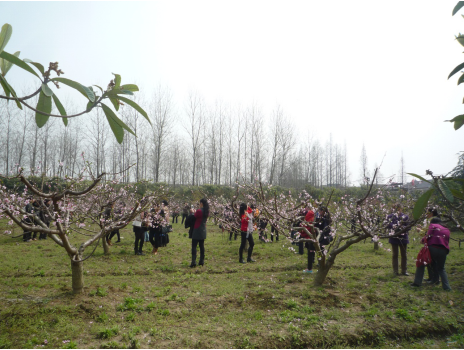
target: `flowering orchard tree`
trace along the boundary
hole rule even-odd
[[[110,251],[105,238],[112,231],[124,228],[138,215],[166,196],[167,189],[161,187],[140,199],[136,198],[136,185],[117,187],[118,180],[102,183],[103,173],[96,177],[86,168],[75,178],[67,178],[64,188],[51,192],[40,189],[23,175],[21,169],[17,177],[25,186],[23,194],[8,189],[4,186],[0,186],[0,218],[5,216],[10,219],[9,224],[20,226],[25,232],[35,232],[45,234],[65,250],[71,260],[72,278],[73,293],[81,293],[84,287],[83,274],[83,262],[92,255],[101,239],[106,254]],[[32,206],[33,210],[26,210],[28,205],[34,199],[39,205]],[[94,245],[93,250],[88,256],[84,256],[85,249]],[[77,245],[70,242],[72,237],[74,242],[77,237],[83,238]],[[91,181],[85,180],[85,174]],[[7,230],[6,234],[12,233]]]
[[[105,91],[99,85],[87,86],[66,78],[60,77],[64,73],[59,67],[58,62],[51,62],[46,70],[42,64],[26,59],[19,59],[20,51],[10,54],[4,50],[12,34],[12,26],[7,23],[2,26],[0,33],[0,85],[5,93],[0,98],[14,101],[20,110],[24,106],[34,111],[36,123],[39,128],[43,127],[50,117],[57,117],[62,119],[66,127],[68,123],[68,118],[73,118],[88,113],[95,107],[102,108],[109,124],[118,142],[122,143],[124,136],[124,131],[135,134],[116,114],[109,106],[101,101],[109,100],[117,112],[120,105],[127,104],[141,114],[151,123],[146,112],[135,102],[120,95],[133,95],[134,91],[139,91],[137,85],[131,84],[121,85],[121,76],[113,73],[115,77],[108,85]],[[5,78],[12,65],[16,66],[35,76],[40,81],[40,85],[36,91],[28,96],[18,97],[15,91]],[[51,83],[59,90],[61,84],[66,85],[80,92],[88,100],[85,110],[77,114],[69,115],[55,93],[50,87]],[[33,107],[27,101],[39,94],[37,106]],[[60,114],[52,114],[53,103]],[[99,89],[94,91],[93,86]],[[53,78],[54,73],[57,77]]]
[[[338,255],[342,253],[352,245],[371,238],[375,243],[382,239],[399,236],[408,231],[423,218],[422,214],[415,220],[409,221],[407,225],[394,225],[388,230],[387,216],[392,213],[390,206],[391,200],[389,192],[380,190],[373,194],[373,187],[377,173],[376,169],[366,195],[360,199],[356,199],[349,196],[344,196],[340,203],[330,203],[330,198],[326,203],[324,199],[317,201],[304,191],[297,196],[292,196],[292,192],[276,194],[271,186],[266,186],[258,182],[252,184],[246,183],[238,185],[237,194],[228,206],[229,210],[236,210],[233,205],[239,196],[252,203],[256,203],[262,214],[267,220],[278,229],[280,234],[291,240],[291,231],[304,231],[310,235],[311,239],[300,239],[296,234],[296,240],[305,242],[312,241],[319,261],[319,269],[313,282],[317,287],[323,284]],[[321,232],[311,223],[305,222],[301,214],[302,208],[309,207],[313,210],[323,204],[328,207],[332,221],[330,235],[332,239],[330,243],[325,245],[319,243]],[[403,208],[412,208],[413,204],[412,199],[402,196],[401,200]],[[224,202],[209,199],[211,203],[225,207]],[[238,222],[231,222],[229,227],[233,228]],[[219,219],[223,223],[228,224],[224,217]],[[308,231],[307,227],[313,227],[313,232]]]

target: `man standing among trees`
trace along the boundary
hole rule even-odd
[[[407,271],[407,244],[409,243],[408,234],[409,230],[396,237],[389,238],[389,242],[392,247],[392,260],[393,272],[395,275],[399,275],[398,268],[398,249],[400,250],[401,256],[401,274],[409,277],[409,273]],[[396,232],[409,225],[409,217],[401,212],[401,204],[398,203],[393,206],[393,212],[387,216],[388,226],[387,224],[387,229],[390,229],[390,235],[392,235]]]

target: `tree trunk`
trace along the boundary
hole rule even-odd
[[[72,286],[73,292],[74,294],[78,294],[82,293],[84,289],[83,272],[83,262],[80,256],[79,255],[75,255],[71,260],[72,278]],[[77,261],[74,260],[76,259]]]
[[[104,251],[104,255],[109,255],[110,253],[109,245],[108,244],[106,238],[106,233],[102,238],[102,242]]]
[[[319,262],[320,266],[314,280],[314,286],[321,286],[324,282],[331,267],[333,266],[335,258],[330,255],[329,254],[329,258],[326,260],[324,256]]]

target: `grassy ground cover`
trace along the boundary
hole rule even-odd
[[[408,248],[408,265],[411,276],[393,277],[391,266],[391,253],[382,250],[374,252],[372,243],[358,244],[339,256],[324,287],[312,287],[313,275],[302,274],[307,257],[291,252],[287,242],[262,243],[255,240],[254,256],[256,263],[238,264],[239,241],[230,241],[214,225],[208,225],[205,266],[190,269],[190,243],[185,230],[180,224],[174,224],[174,231],[170,236],[171,243],[155,256],[148,254],[151,250],[149,243],[144,246],[145,256],[136,256],[133,252],[133,235],[131,227],[122,231],[122,242],[113,245],[111,255],[105,256],[101,247],[97,248],[95,255],[84,262],[85,293],[72,296],[70,262],[64,251],[50,240],[23,243],[20,238],[13,239],[8,236],[0,236],[0,347],[27,348],[251,348],[355,347],[464,348],[464,327],[458,322],[464,318],[464,251],[453,240],[446,267],[453,290],[447,293],[437,286],[410,287],[415,269],[414,259],[420,249],[418,237]],[[7,228],[0,223],[0,232]]]

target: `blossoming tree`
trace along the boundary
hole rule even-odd
[[[40,189],[37,185],[30,182],[22,173],[21,168],[17,177],[25,186],[24,193],[18,193],[13,190],[9,190],[4,186],[0,186],[0,218],[5,216],[10,219],[9,224],[20,226],[24,231],[41,233],[45,234],[65,250],[70,259],[72,272],[72,288],[74,293],[81,293],[84,287],[83,274],[83,262],[93,254],[101,238],[106,254],[110,251],[105,238],[112,231],[124,228],[140,213],[152,207],[154,202],[159,203],[167,194],[167,189],[163,187],[157,188],[154,192],[147,194],[142,198],[138,198],[135,185],[128,185],[117,188],[118,180],[103,183],[102,179],[105,174],[94,176],[87,166],[76,178],[66,178],[66,184],[61,188],[50,191]],[[31,212],[25,209],[32,199],[39,203]],[[85,257],[85,250],[94,245],[93,251]],[[108,210],[115,205],[118,210]],[[70,241],[76,242],[79,236],[81,239],[77,244]],[[45,222],[44,217],[50,218]]]

